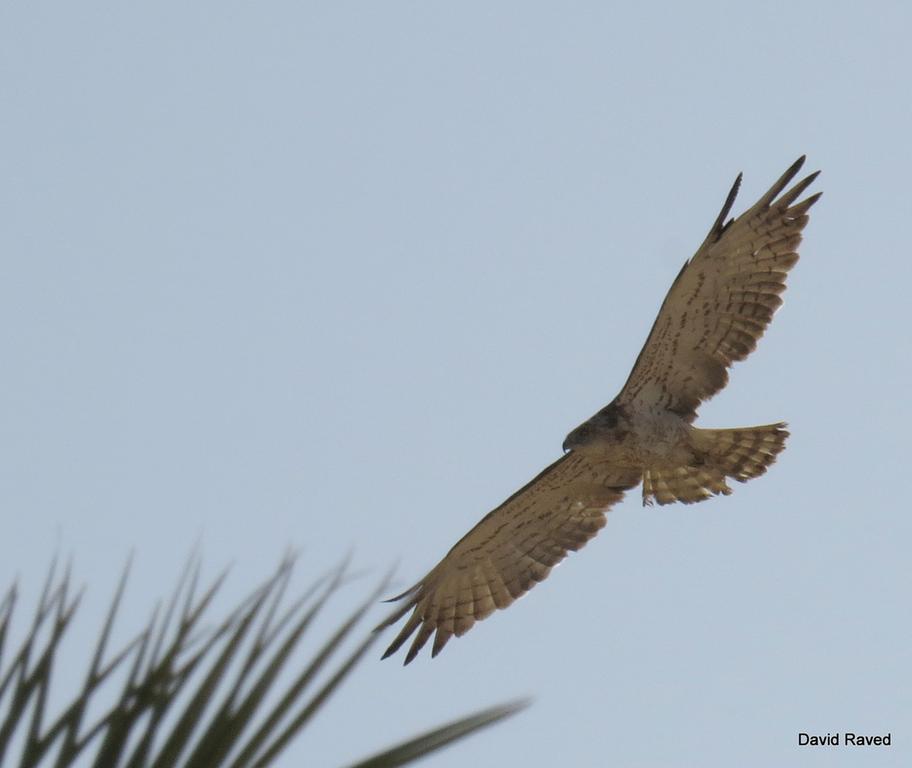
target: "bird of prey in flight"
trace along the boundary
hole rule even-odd
[[[473,527],[423,579],[393,600],[404,601],[378,629],[391,625],[413,611],[383,657],[393,654],[417,631],[404,660],[408,665],[434,633],[432,656],[436,656],[453,635],[461,636],[478,621],[507,606],[543,579],[570,551],[578,550],[605,525],[608,510],[641,481],[643,504],[695,503],[719,494],[731,494],[727,479],[745,482],[763,474],[781,452],[788,434],[783,423],[728,429],[704,429],[693,425],[699,404],[720,391],[728,381],[728,367],[750,355],[781,303],[787,274],[798,260],[798,247],[818,193],[798,200],[820,172],[811,174],[788,188],[805,162],[801,156],[755,204],[737,218],[728,218],[742,179],[739,174],[704,242],[675,278],[626,383],[614,400],[568,434],[563,444],[564,455],[498,506]]]

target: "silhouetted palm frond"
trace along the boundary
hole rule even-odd
[[[345,565],[314,583],[289,605],[282,607],[295,559],[283,559],[275,573],[212,627],[202,624],[224,580],[224,573],[199,593],[199,560],[189,561],[165,610],[155,609],[144,630],[118,650],[108,652],[114,622],[124,595],[128,568],[122,577],[102,627],[81,690],[69,697],[58,715],[48,718],[48,699],[60,645],[80,604],[81,594],[73,594],[69,568],[58,578],[56,565],[52,565],[29,630],[8,662],[4,655],[19,591],[14,583],[0,602],[0,714],[0,764],[26,768],[42,764],[59,766],[90,765],[100,768],[258,768],[273,764],[278,755],[324,705],[373,644],[378,635],[369,631],[358,641],[355,632],[361,618],[387,586],[385,579],[333,632],[302,667],[288,663],[315,619],[348,577]],[[362,762],[355,768],[400,766],[518,711],[526,704],[519,702],[485,710],[422,735]],[[18,764],[10,753],[13,744],[22,744]],[[343,652],[342,645],[351,640],[355,647]]]

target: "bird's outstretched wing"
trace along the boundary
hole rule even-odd
[[[811,174],[782,194],[806,161],[802,155],[753,206],[736,219],[726,221],[740,185],[739,175],[706,239],[691,260],[685,264],[667,294],[652,329],[616,402],[642,408],[657,405],[692,420],[698,406],[726,386],[730,364],[747,357],[763,334],[780,304],[787,274],[797,261],[801,232],[809,221],[808,210],[820,198],[821,192],[795,203],[820,172]]]
[[[453,635],[460,636],[496,609],[505,608],[548,575],[551,569],[571,551],[579,549],[604,526],[608,509],[622,498],[624,492],[638,484],[641,472],[618,469],[583,452],[574,451],[562,457],[484,518],[415,586],[393,599],[405,601],[378,629],[394,624],[412,609],[412,614],[384,655],[384,659],[396,652],[413,633],[417,632],[404,661],[408,665],[436,631],[431,655],[436,656]]]

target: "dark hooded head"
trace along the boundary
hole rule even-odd
[[[563,445],[564,452],[584,446],[597,439],[608,439],[617,438],[614,434],[618,429],[621,418],[621,408],[612,402],[589,419],[570,432],[565,439]]]

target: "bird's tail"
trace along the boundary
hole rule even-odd
[[[728,495],[732,492],[725,478],[744,482],[764,474],[785,446],[785,441],[789,434],[784,423],[732,429],[709,429],[691,428],[691,438],[696,458],[692,466],[645,468],[643,480],[643,502],[650,505],[654,499],[660,505],[674,502],[695,503],[718,494]]]

